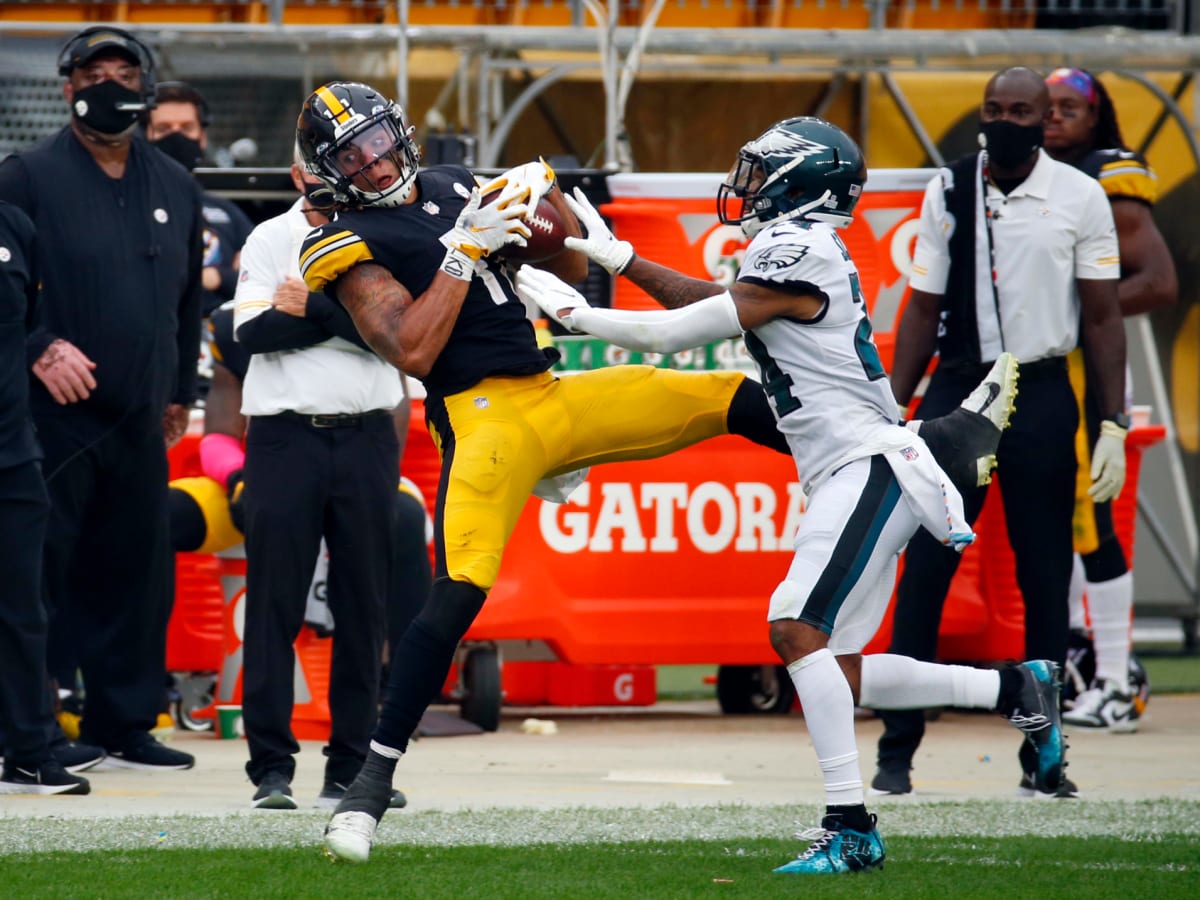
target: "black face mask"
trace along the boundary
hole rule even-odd
[[[1002,169],[1013,169],[1026,162],[1034,152],[1043,145],[1044,139],[1043,127],[1041,123],[1034,125],[1021,125],[1005,120],[995,120],[988,122],[982,122],[980,126],[981,143],[987,151],[989,159]]]
[[[75,91],[71,104],[73,116],[89,128],[102,135],[117,136],[124,134],[137,125],[141,115],[146,109],[145,101],[139,93],[129,89],[112,80],[106,80]]]
[[[172,132],[164,137],[152,142],[154,146],[167,155],[178,162],[190,171],[194,170],[203,160],[203,151],[199,142],[188,137],[181,132]]]

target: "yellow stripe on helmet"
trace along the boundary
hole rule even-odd
[[[323,86],[317,89],[316,94],[325,104],[333,116],[337,124],[344,124],[352,117],[352,111],[347,109],[332,91],[327,87]]]

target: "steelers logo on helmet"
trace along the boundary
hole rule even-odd
[[[397,206],[406,202],[412,193],[419,164],[420,152],[412,138],[414,127],[409,125],[400,106],[367,85],[351,82],[331,82],[315,90],[305,102],[297,122],[297,145],[308,172],[326,184],[337,203],[349,206]]]
[[[746,237],[752,238],[767,225],[792,219],[826,222],[840,228],[848,225],[867,178],[865,162],[860,148],[844,131],[827,121],[814,117],[795,117],[778,122],[757,138],[744,145],[718,194],[718,215],[722,223],[739,225]]]

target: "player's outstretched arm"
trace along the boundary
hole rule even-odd
[[[591,308],[582,295],[550,273],[525,266],[517,274],[516,287],[523,300],[536,303],[544,312],[569,329],[586,332],[616,345],[640,352],[672,353],[742,334],[737,309],[731,294],[724,292],[682,309],[638,311]]]
[[[602,266],[611,274],[625,275],[667,309],[678,308],[721,293],[722,288],[712,282],[690,277],[671,269],[637,256],[631,243],[616,238],[582,191],[576,187],[573,197],[566,194],[563,199],[588,233],[584,238],[567,237],[565,244],[568,248],[578,251]]]

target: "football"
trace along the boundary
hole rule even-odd
[[[568,234],[566,227],[561,216],[549,200],[542,197],[533,211],[527,214],[524,219],[531,232],[525,248],[515,244],[504,247],[495,255],[513,263],[531,263],[546,260],[560,253],[564,248],[564,241]],[[494,191],[482,197],[482,205],[486,205],[499,195],[499,191]]]

